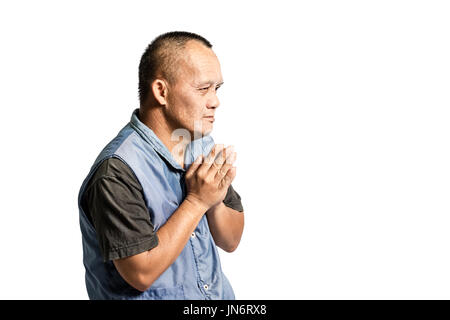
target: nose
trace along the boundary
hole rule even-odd
[[[211,108],[213,109],[217,108],[220,104],[220,102],[218,98],[216,92],[212,93],[207,101],[207,108]]]

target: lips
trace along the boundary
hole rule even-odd
[[[205,118],[212,122],[216,121],[215,120],[214,116],[205,116],[207,117],[203,117]]]

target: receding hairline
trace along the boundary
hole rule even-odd
[[[212,52],[215,57],[215,54],[211,47],[209,47],[201,41],[197,39],[189,39],[185,41],[179,41],[171,39],[164,39],[157,51],[160,61],[159,70],[157,70],[156,77],[162,77],[174,84],[176,81],[177,77],[181,64],[190,65],[191,61],[191,55],[189,50],[196,46],[202,47],[208,51]]]

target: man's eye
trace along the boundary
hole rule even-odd
[[[198,90],[205,91],[209,89],[209,87],[203,87],[205,88],[201,88]]]

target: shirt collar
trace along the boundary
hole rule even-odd
[[[172,155],[165,145],[162,142],[152,130],[139,120],[138,115],[139,108],[133,111],[130,122],[131,125],[142,138],[152,146],[159,155],[163,158],[173,167],[178,170],[186,171],[174,160]]]

